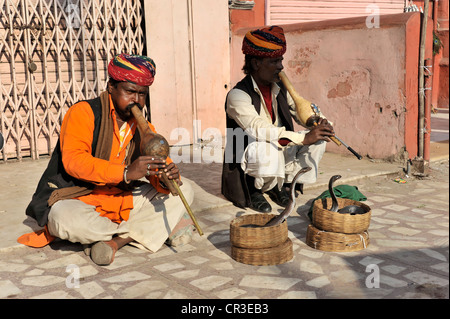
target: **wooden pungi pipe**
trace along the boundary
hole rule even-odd
[[[137,127],[139,131],[141,138],[140,150],[142,155],[148,155],[162,158],[165,160],[168,156],[170,151],[168,142],[162,135],[152,132],[138,105],[134,104],[130,109],[137,122]],[[166,174],[162,171],[161,179],[168,188],[173,196],[177,196],[178,195],[182,201],[200,236],[204,235],[192,211],[176,181],[176,180],[168,178]]]
[[[284,85],[287,89],[294,101],[297,115],[301,122],[306,124],[307,127],[317,126],[317,123],[320,117],[320,111],[317,105],[305,99],[298,94],[294,88],[292,84],[286,75],[282,70],[279,74],[280,79]],[[339,146],[343,144],[350,152],[352,152],[360,161],[363,157],[360,155],[335,135],[330,137],[333,142]]]

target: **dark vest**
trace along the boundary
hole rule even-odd
[[[48,206],[47,201],[54,190],[67,187],[78,186],[85,187],[93,189],[94,185],[90,183],[79,180],[69,175],[65,170],[62,161],[62,156],[60,146],[60,139],[58,139],[47,167],[40,179],[31,201],[26,209],[26,215],[27,215],[33,218],[38,222],[39,226],[43,226],[47,224],[48,216],[51,207]],[[92,154],[95,154],[98,138],[102,113],[101,106],[100,97],[87,101],[90,105],[93,111],[95,118],[95,126],[93,134],[92,150]]]
[[[250,197],[244,173],[241,167],[240,159],[246,147],[252,139],[248,134],[244,139],[244,144],[242,149],[235,147],[239,145],[236,140],[236,135],[232,134],[231,130],[239,128],[239,125],[231,118],[226,114],[227,138],[224,157],[221,191],[223,195],[237,206],[242,208],[250,206]],[[280,91],[277,97],[278,110],[278,114],[276,114],[284,127],[289,131],[293,131],[294,127],[287,100],[287,91],[283,84],[279,81]],[[235,89],[239,89],[250,95],[253,106],[259,115],[261,111],[261,102],[260,95],[254,89],[252,80],[249,74],[242,80],[236,84]]]

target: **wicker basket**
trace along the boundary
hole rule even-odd
[[[368,230],[370,224],[371,212],[370,207],[360,202],[349,199],[341,198],[337,198],[338,204],[340,208],[350,205],[356,205],[362,207],[366,213],[353,215],[349,214],[343,214],[336,212],[329,211],[332,205],[332,198],[323,198],[315,201],[313,205],[312,221],[315,227],[321,230],[331,232],[351,234],[357,234]]]
[[[310,224],[307,229],[307,233],[306,240],[307,245],[315,249],[324,251],[337,252],[349,252],[361,250],[367,247],[370,243],[368,230],[357,234],[348,234],[324,231],[317,228]]]
[[[248,248],[243,248],[232,246],[231,249],[231,255],[233,259],[239,262],[246,264],[259,266],[270,265],[276,265],[284,263],[292,259],[293,257],[293,248],[292,241],[288,238],[285,242],[277,246],[269,248],[252,249]]]
[[[249,215],[245,215],[238,217],[231,221],[230,226],[230,241],[233,246],[243,248],[253,248],[257,249],[262,248],[268,248],[277,246],[285,242],[288,237],[288,231],[287,222],[284,222],[279,225],[267,227],[258,227],[254,228],[248,227],[242,227],[242,226],[251,224],[260,226],[264,225],[273,218],[277,216],[276,214],[251,214]]]

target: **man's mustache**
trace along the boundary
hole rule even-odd
[[[141,107],[139,103],[135,102],[130,104],[126,107],[126,110],[131,111],[131,109],[133,106],[137,106],[141,111],[143,108],[144,107]]]

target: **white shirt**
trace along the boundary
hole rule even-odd
[[[272,84],[272,107],[276,116],[275,123],[272,123],[271,117],[265,104],[263,96],[252,76],[253,89],[260,95],[261,105],[261,115],[257,113],[252,103],[250,95],[239,89],[232,89],[228,95],[226,109],[227,114],[243,129],[249,129],[257,140],[262,140],[275,143],[278,147],[282,147],[278,142],[279,139],[286,138],[292,141],[288,146],[297,145],[303,145],[304,135],[297,132],[289,131],[283,126],[279,120],[277,100],[276,99],[280,91],[280,87],[275,83]],[[300,122],[297,116],[295,108],[295,104],[289,92],[287,92],[287,101],[290,108],[290,112],[296,122],[301,125],[306,126]]]
[[[302,177],[300,182],[315,182],[317,175],[317,167],[325,149],[325,143],[319,143],[313,145],[303,146],[304,137],[308,130],[297,132],[286,130],[279,120],[278,107],[276,99],[280,91],[280,87],[274,82],[271,87],[272,97],[272,105],[276,118],[274,124],[265,103],[264,98],[252,76],[253,89],[260,95],[261,105],[260,115],[256,111],[249,94],[239,89],[232,89],[227,96],[226,113],[245,131],[257,140],[247,145],[240,163],[244,173],[255,177],[255,187],[264,191],[271,189],[276,185],[280,188],[286,179],[290,181],[298,170],[306,166],[314,168]],[[297,115],[294,101],[287,91],[287,101],[290,109],[290,113],[296,122],[306,128],[305,124],[300,121]],[[284,147],[277,142],[284,137],[292,141]]]

